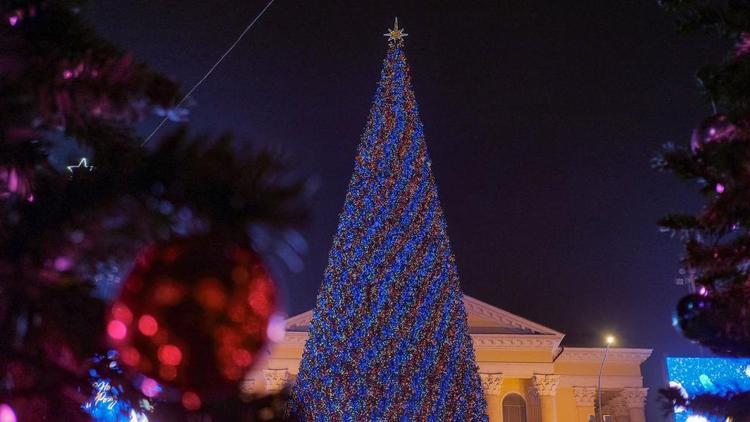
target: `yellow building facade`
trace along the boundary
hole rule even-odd
[[[604,348],[561,347],[564,334],[513,314],[468,296],[464,296],[463,300],[487,404],[487,411],[490,422],[588,422],[594,414],[599,370],[605,352]],[[603,409],[608,420],[616,422],[645,422],[645,401],[647,389],[643,387],[641,364],[652,354],[650,349],[613,348],[609,349],[601,380]],[[245,392],[260,393],[276,392],[294,381],[298,372],[313,312],[309,311],[286,320],[286,333],[284,339],[272,348],[266,361],[248,376],[243,386]]]

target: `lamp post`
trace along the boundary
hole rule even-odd
[[[603,358],[600,367],[598,376],[597,395],[598,397],[596,411],[597,417],[597,421],[603,422],[602,397],[601,381],[602,377],[603,369],[607,358],[608,352],[611,346],[615,341],[615,337],[609,334],[606,338],[606,346]]]

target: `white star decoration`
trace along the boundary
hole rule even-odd
[[[68,171],[72,174],[74,174],[75,169],[83,168],[89,170],[87,171],[92,171],[94,168],[94,166],[89,166],[86,158],[82,158],[78,164],[76,165],[71,165],[66,167]]]
[[[386,30],[389,32],[382,34],[390,40],[388,41],[394,41],[401,40],[409,34],[404,33],[404,29],[400,29],[398,26],[398,17],[395,18],[394,28]]]

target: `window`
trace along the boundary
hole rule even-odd
[[[503,412],[503,422],[526,422],[526,405],[523,397],[517,394],[509,394],[504,399],[502,404]]]

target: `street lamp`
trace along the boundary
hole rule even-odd
[[[603,358],[600,367],[598,377],[597,393],[598,397],[597,407],[596,411],[597,415],[597,421],[602,422],[604,421],[602,406],[602,396],[601,381],[604,365],[606,361],[609,349],[615,341],[615,337],[611,335],[608,335],[605,340],[606,342],[606,346]]]

